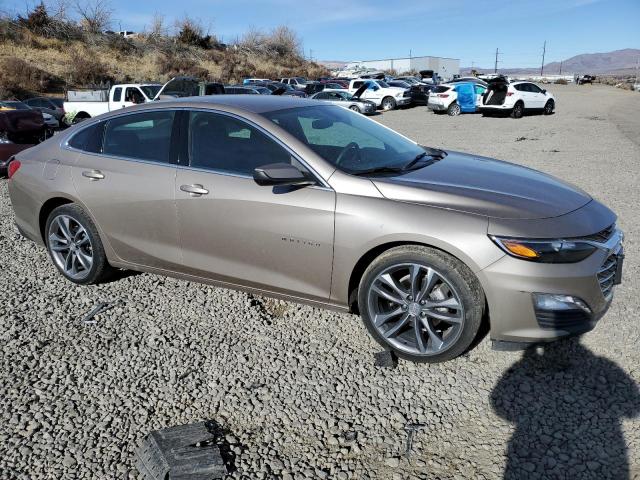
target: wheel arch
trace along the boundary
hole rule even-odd
[[[51,198],[44,202],[40,209],[38,216],[38,224],[40,236],[44,244],[46,245],[45,231],[47,220],[49,216],[54,209],[64,205],[75,203],[75,201],[68,197],[60,196],[56,196]]]
[[[475,276],[479,284],[484,291],[485,289],[480,278],[476,274],[477,268],[475,268],[458,255],[441,247],[422,241],[409,240],[407,241],[389,241],[375,246],[371,248],[358,259],[351,272],[348,285],[348,306],[350,311],[354,313],[359,313],[358,306],[358,288],[362,277],[366,269],[376,258],[392,248],[411,245],[431,248],[450,255],[468,267]]]

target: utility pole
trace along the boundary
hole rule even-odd
[[[560,64],[559,71],[559,75],[563,74],[562,73],[562,65],[563,61],[561,59]]]
[[[313,51],[311,48],[309,51],[309,60],[312,61],[313,61]]]
[[[411,60],[412,56],[412,49],[410,49],[409,53],[409,57]]]
[[[499,53],[500,53],[498,48],[496,48],[495,56],[495,60],[494,73],[497,73],[498,63],[498,57]]]
[[[546,39],[543,46],[542,61],[542,62],[540,74],[541,76],[543,75],[544,67],[544,61],[546,50]]]

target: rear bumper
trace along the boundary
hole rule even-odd
[[[399,106],[405,106],[411,104],[411,97],[402,97],[400,98],[396,98],[396,104]]]
[[[448,106],[442,103],[436,102],[431,101],[433,100],[429,100],[427,104],[427,106],[430,110],[437,111],[443,111],[447,110]]]
[[[611,242],[599,249],[586,259],[574,264],[546,264],[530,262],[506,256],[478,273],[488,301],[492,340],[502,342],[535,343],[547,342],[587,332],[593,329],[599,320],[609,309],[613,296],[613,288],[609,291],[608,285],[602,284],[603,275],[598,275],[609,259],[622,249],[621,234],[616,234]],[[582,300],[588,307],[589,311],[579,309],[566,311],[560,310],[541,310],[534,307],[533,293],[543,294],[568,295]]]

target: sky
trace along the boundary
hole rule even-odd
[[[640,0],[506,0],[502,1],[466,0],[447,1],[413,0],[181,0],[132,1],[128,0],[102,0],[109,2],[113,10],[113,29],[143,30],[157,13],[163,16],[167,25],[173,25],[176,19],[191,16],[224,42],[231,42],[251,28],[267,30],[283,24],[293,28],[302,39],[305,56],[318,60],[353,61],[428,55],[461,59],[461,66],[493,68],[496,48],[500,50],[498,66],[519,68],[540,66],[543,46],[546,39],[545,63],[567,59],[577,54],[604,52],[625,48],[640,48]],[[0,0],[0,11],[19,14],[35,4],[35,0]]]

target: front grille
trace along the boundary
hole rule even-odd
[[[607,258],[597,274],[598,281],[602,292],[606,300],[609,300],[612,296],[618,259],[617,254],[612,254]]]
[[[546,311],[536,310],[536,318],[540,327],[551,329],[569,329],[584,326],[592,319],[586,311],[575,309],[577,310],[555,311]]]
[[[613,224],[608,227],[594,234],[579,238],[581,239],[598,242],[599,243],[604,243],[609,240],[615,231],[615,224]]]

